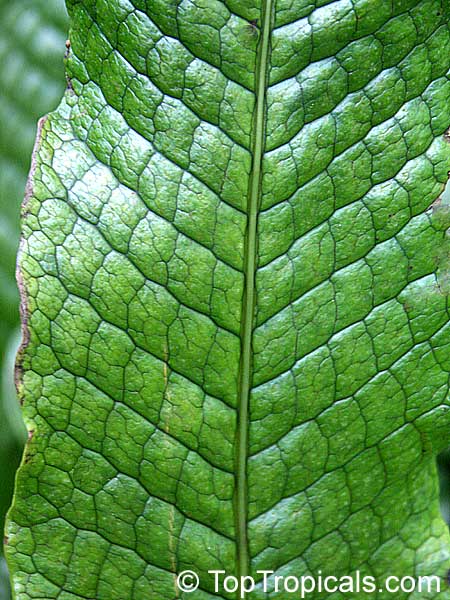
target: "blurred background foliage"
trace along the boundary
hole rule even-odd
[[[63,63],[67,26],[67,17],[63,0],[0,0],[0,249],[0,526],[3,531],[4,518],[11,501],[15,472],[19,464],[23,445],[26,435],[15,395],[13,379],[15,354],[20,341],[18,294],[15,282],[15,263],[19,237],[19,215],[36,132],[37,119],[57,107],[65,86]],[[450,451],[439,456],[442,508],[445,519],[450,520]],[[6,567],[2,557],[0,544],[0,600],[6,600],[10,597]]]
[[[13,377],[15,352],[20,341],[18,297],[14,274],[19,234],[19,215],[36,132],[37,119],[56,107],[62,95],[65,84],[63,63],[67,26],[67,17],[63,0],[0,0],[0,353],[0,527],[3,532],[4,517],[11,500],[15,472],[20,460],[23,443],[26,435],[15,395]],[[8,578],[0,547],[0,600],[9,599]]]

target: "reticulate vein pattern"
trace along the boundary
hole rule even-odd
[[[444,576],[449,566],[449,536],[439,512],[435,456],[448,439],[449,339],[448,206],[438,199],[450,169],[450,147],[443,136],[450,123],[450,9],[438,0],[263,0],[70,0],[71,44],[67,65],[69,88],[59,108],[46,119],[40,138],[24,216],[20,266],[29,342],[22,355],[20,388],[31,437],[20,473],[8,533],[8,552],[17,599],[173,600],[184,597],[176,586],[176,574],[190,568],[200,576],[199,600],[236,599],[237,595],[214,591],[211,569],[244,574],[267,568],[283,575],[325,572],[338,576],[361,570],[380,578],[387,574]],[[286,599],[258,587],[247,600]]]

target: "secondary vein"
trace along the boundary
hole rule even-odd
[[[257,264],[257,226],[260,197],[262,164],[265,144],[266,96],[273,7],[275,0],[264,0],[262,10],[262,27],[258,50],[256,70],[256,102],[253,123],[253,138],[252,142],[253,158],[248,197],[248,218],[246,236],[244,271],[245,275],[245,288],[242,312],[240,377],[239,386],[237,442],[236,487],[236,521],[238,576],[248,576],[250,565],[247,526],[248,513],[247,504],[247,469],[248,451],[249,405],[252,377],[252,343],[256,294],[255,279]]]

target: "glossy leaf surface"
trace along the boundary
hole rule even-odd
[[[443,135],[450,124],[450,11],[439,0],[353,1],[227,0],[131,1],[71,0],[71,48],[68,62],[69,88],[59,109],[41,124],[24,217],[21,267],[28,338],[22,357],[21,388],[31,439],[20,475],[9,529],[8,552],[17,599],[167,600],[183,597],[176,588],[176,574],[190,568],[201,576],[200,600],[217,598],[209,570],[222,569],[236,576],[268,569],[280,574],[352,575],[359,569],[382,580],[386,575],[445,575],[450,565],[448,532],[439,512],[435,456],[447,444],[449,363],[447,205],[439,199],[450,165],[450,146]],[[257,588],[248,599],[285,598]],[[312,598],[342,598],[317,592]]]

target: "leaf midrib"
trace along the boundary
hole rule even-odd
[[[242,577],[248,575],[250,562],[247,529],[248,508],[247,497],[247,473],[249,418],[249,403],[252,375],[252,343],[256,294],[255,283],[257,260],[257,224],[261,190],[261,175],[265,141],[266,95],[269,60],[270,41],[274,0],[263,0],[261,11],[262,28],[258,47],[255,82],[256,102],[253,119],[252,136],[252,166],[249,182],[249,192],[247,208],[248,219],[246,232],[244,266],[245,286],[241,319],[241,352],[238,395],[238,421],[236,447],[236,515],[237,575]]]

